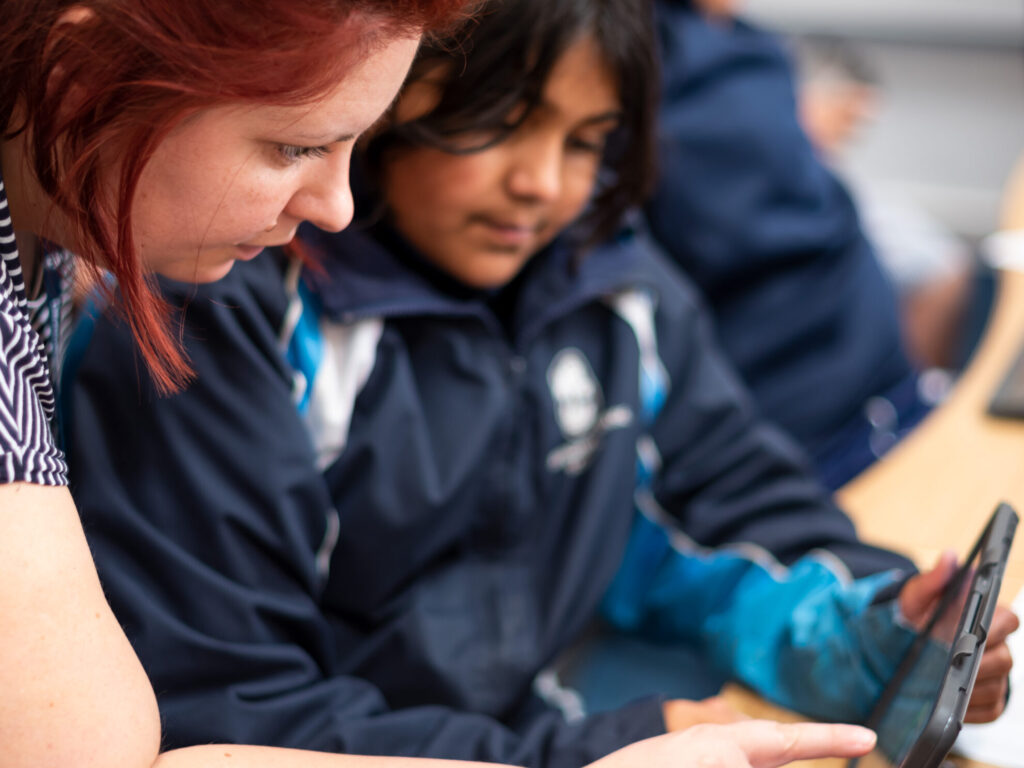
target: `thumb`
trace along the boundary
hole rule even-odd
[[[956,572],[957,560],[955,552],[948,550],[941,554],[932,569],[911,578],[900,592],[899,607],[904,617],[917,629],[921,629],[926,622],[933,605],[941,596],[945,587]]]

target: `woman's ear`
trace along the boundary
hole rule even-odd
[[[82,24],[95,17],[94,10],[81,6],[75,6],[64,11],[53,24],[46,35],[43,49],[45,54],[44,61],[53,54],[55,46],[59,44],[66,33],[70,25]],[[46,75],[46,80],[43,91],[47,100],[52,93],[59,89],[64,92],[58,100],[61,110],[66,112],[64,104],[80,105],[83,98],[82,88],[71,88],[69,83],[65,82],[67,73],[66,67],[58,63],[54,65]],[[15,104],[6,125],[0,126],[5,133],[24,129],[26,117],[23,104]]]
[[[80,107],[85,97],[85,89],[69,77],[64,65],[58,63],[49,71],[45,86],[48,94],[57,89],[62,91],[59,99],[61,112],[65,114],[73,113]],[[97,14],[90,8],[79,5],[65,10],[54,24],[49,33],[45,48],[47,55],[51,54],[55,46],[59,44],[68,33],[70,29],[94,20]]]

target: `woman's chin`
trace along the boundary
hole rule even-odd
[[[188,284],[202,284],[215,282],[225,277],[231,270],[235,263],[236,259],[226,259],[210,264],[177,265],[173,268],[164,268],[156,271],[162,277],[176,282]]]
[[[202,270],[192,279],[197,283],[208,283],[215,282],[227,276],[234,266],[237,260],[228,260],[222,264],[216,265]]]
[[[225,277],[231,270],[236,262],[253,260],[264,250],[265,246],[235,245],[204,249],[198,255],[194,253],[185,255],[179,252],[149,259],[146,264],[149,269],[163,277],[177,282],[195,284],[215,282]]]

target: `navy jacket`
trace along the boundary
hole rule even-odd
[[[717,337],[725,353],[750,388],[764,416],[783,426],[816,458],[844,425],[857,417],[868,398],[885,392],[912,373],[901,346],[895,295],[862,231],[854,204],[843,186],[818,158],[797,121],[790,62],[776,38],[740,21],[732,25],[708,21],[688,4],[677,0],[657,1],[663,79],[659,186],[647,211],[654,236],[697,285],[713,312]]]
[[[361,232],[346,232],[318,243],[329,256],[301,282],[270,252],[209,287],[168,287],[171,297],[188,302],[184,337],[199,380],[180,396],[159,400],[133,358],[127,329],[103,316],[80,365],[70,413],[73,487],[107,594],[155,685],[169,745],[232,741],[362,753],[481,759],[555,768],[580,765],[664,728],[658,697],[570,724],[531,691],[535,677],[594,617],[619,568],[633,525],[638,439],[651,437],[662,464],[650,481],[650,495],[697,545],[754,542],[786,562],[823,547],[857,574],[910,566],[903,558],[857,542],[851,524],[804,472],[801,456],[781,433],[756,422],[744,393],[710,344],[709,326],[690,288],[638,238],[628,236],[588,255],[577,271],[559,248],[529,264],[513,298],[461,294]],[[641,357],[652,332],[670,385],[651,425],[644,415]],[[651,297],[652,323],[628,322],[626,295]],[[858,611],[870,602],[878,583],[857,593]],[[638,607],[624,584],[616,606]],[[512,301],[510,310],[496,314],[494,301]],[[640,628],[646,608],[625,620]]]

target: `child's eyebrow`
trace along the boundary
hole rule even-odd
[[[624,117],[623,110],[611,110],[606,112],[583,119],[580,123],[582,125],[588,125],[606,122],[621,122]]]
[[[621,122],[624,118],[624,113],[622,109],[618,108],[585,117],[575,123],[579,127],[608,122]],[[536,106],[548,114],[555,115],[564,116],[565,112],[560,106],[545,99],[541,99]]]

